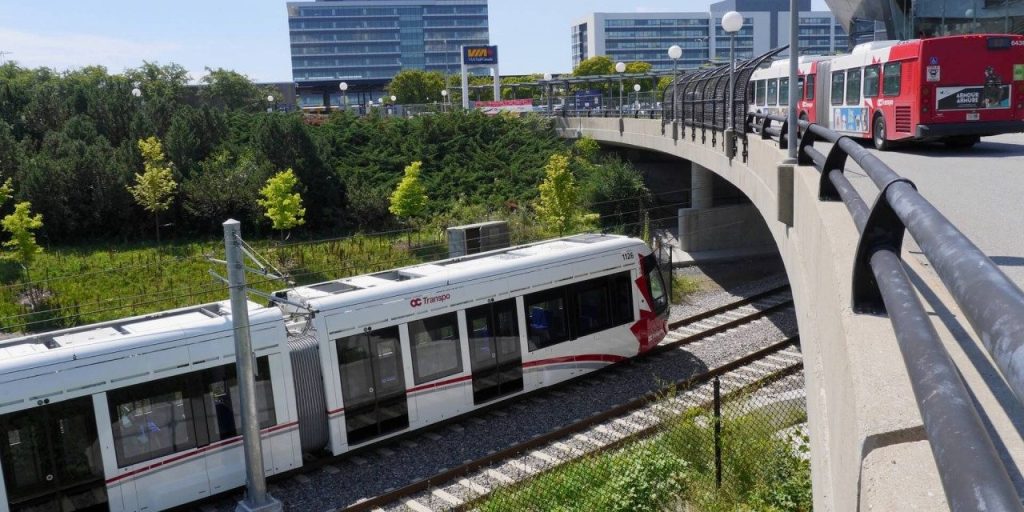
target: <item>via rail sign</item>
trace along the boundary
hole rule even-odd
[[[498,63],[498,53],[497,46],[463,46],[463,63],[466,65],[494,65]]]

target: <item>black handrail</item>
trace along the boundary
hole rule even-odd
[[[907,181],[853,140],[821,126],[801,121],[800,164],[812,165],[820,171],[819,199],[844,201],[861,236],[853,276],[853,307],[858,313],[887,312],[894,329],[950,508],[956,511],[993,510],[1024,510],[1018,495],[952,359],[941,342],[908,277],[899,256],[904,230],[909,231],[984,341],[998,333],[1003,341],[1017,331],[1017,343],[1024,341],[1024,294]],[[846,158],[852,158],[881,190],[877,203],[870,209],[844,174]],[[786,132],[771,125],[787,123],[784,117],[754,113],[749,119],[775,137]],[[1009,379],[1012,361],[1003,361],[990,347],[990,352]],[[816,139],[834,144],[827,155],[812,147]],[[977,315],[994,307],[1002,314]]]
[[[812,165],[820,171],[819,200],[844,202],[861,237],[857,250],[852,281],[854,310],[859,313],[888,313],[911,383],[948,503],[954,511],[995,510],[1023,510],[1020,499],[950,355],[944,347],[905,270],[899,253],[905,231],[912,235],[990,353],[1019,400],[1024,401],[1024,356],[1016,356],[1024,346],[1024,293],[999,268],[917,191],[912,183],[903,178],[858,143],[820,125],[799,121],[800,137],[797,141],[786,141],[786,118],[747,110],[747,87],[737,87],[734,102],[746,159],[747,136],[752,133],[779,141],[780,148],[796,142],[800,165]],[[726,95],[718,93],[724,75],[721,67],[691,72],[673,81],[665,91],[661,123],[678,123],[683,139],[688,126],[693,143],[701,130],[701,142],[706,143],[706,130],[711,129],[713,145],[718,131],[727,129]],[[844,174],[848,158],[858,164],[881,191],[875,205],[869,207]],[[749,80],[749,73],[782,49],[742,63],[737,68],[737,75]],[[816,140],[833,144],[826,154],[813,146]]]

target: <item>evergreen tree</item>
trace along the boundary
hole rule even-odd
[[[422,162],[414,161],[405,168],[403,177],[390,198],[389,211],[397,217],[408,222],[414,222],[425,214],[428,200],[424,187],[420,179]]]

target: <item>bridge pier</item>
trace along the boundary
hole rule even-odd
[[[691,198],[690,207],[694,209],[701,209],[713,207],[714,189],[714,173],[708,169],[695,162],[691,162],[691,173],[690,177],[691,187]]]

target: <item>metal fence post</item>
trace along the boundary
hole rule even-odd
[[[235,348],[236,367],[241,405],[241,424],[247,481],[247,494],[237,505],[236,512],[258,511],[263,512],[278,512],[283,510],[282,504],[267,494],[255,393],[255,380],[254,375],[255,359],[251,344],[246,293],[246,280],[241,247],[240,221],[230,219],[223,223],[232,320]]]
[[[713,404],[714,426],[714,449],[716,488],[721,488],[722,478],[721,427],[721,402],[720,381],[718,377],[715,377],[713,383]]]

